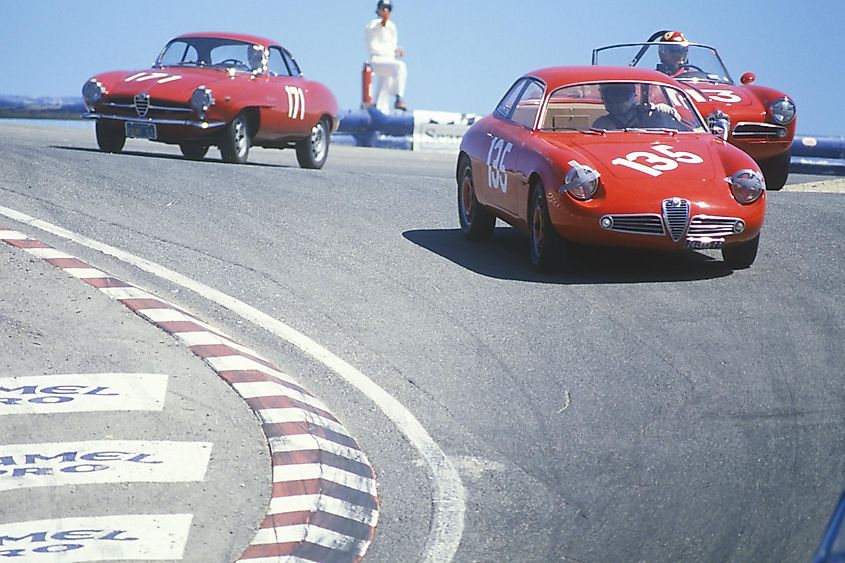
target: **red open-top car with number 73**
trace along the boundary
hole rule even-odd
[[[83,84],[83,99],[88,111],[82,117],[96,120],[96,135],[99,148],[107,152],[121,152],[127,138],[141,138],[178,145],[186,159],[203,159],[211,145],[217,145],[225,162],[246,163],[251,146],[280,148],[295,147],[299,164],[306,168],[321,168],[327,158],[331,133],[339,125],[339,112],[335,97],[325,85],[304,79],[297,63],[286,49],[267,39],[249,35],[225,33],[196,33],[181,35],[168,42],[151,69],[107,72],[94,76]]]
[[[457,201],[461,228],[469,238],[480,239],[492,236],[496,217],[529,234],[531,262],[541,270],[566,260],[566,250],[573,244],[623,246],[659,250],[694,249],[720,249],[725,262],[732,268],[747,268],[755,260],[765,213],[766,191],[762,173],[752,157],[710,132],[693,102],[676,81],[656,71],[635,68],[594,66],[546,68],[526,74],[514,83],[492,113],[473,124],[462,139],[457,169]]]

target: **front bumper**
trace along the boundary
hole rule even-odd
[[[192,127],[201,130],[213,129],[227,124],[222,121],[204,121],[160,118],[150,118],[126,116],[97,113],[86,113],[80,114],[83,119],[94,119],[111,120],[124,122],[143,123],[150,123],[160,125],[171,125]]]

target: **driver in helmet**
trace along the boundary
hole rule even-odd
[[[248,65],[251,72],[261,72],[264,68],[264,49],[259,45],[250,45],[248,52]]]
[[[683,33],[678,31],[667,31],[660,39],[660,44],[658,48],[658,53],[660,62],[655,69],[673,78],[682,74],[687,70],[688,60],[689,42]]]
[[[592,127],[598,129],[611,130],[623,130],[627,128],[664,128],[678,130],[682,128],[680,117],[675,109],[666,104],[654,104],[647,102],[639,102],[637,98],[637,85],[633,83],[606,83],[599,86],[602,101],[608,114],[595,120]]]

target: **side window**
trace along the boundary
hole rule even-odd
[[[283,55],[292,76],[301,77],[302,73],[298,65],[289,52],[283,49]]]
[[[502,117],[509,118],[520,94],[526,83],[526,79],[522,79],[517,81],[506,94],[497,106],[495,111]]]
[[[529,129],[533,129],[537,115],[542,104],[545,90],[541,83],[531,80],[528,84],[518,101],[515,108],[512,113],[511,117],[512,121]]]
[[[276,47],[270,47],[269,52],[268,67],[270,76],[289,76],[291,75],[285,62],[281,50]]]

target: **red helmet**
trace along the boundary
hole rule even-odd
[[[682,65],[687,63],[688,51],[689,42],[683,33],[678,31],[668,31],[661,36],[658,52],[661,63],[671,72],[675,71]]]

